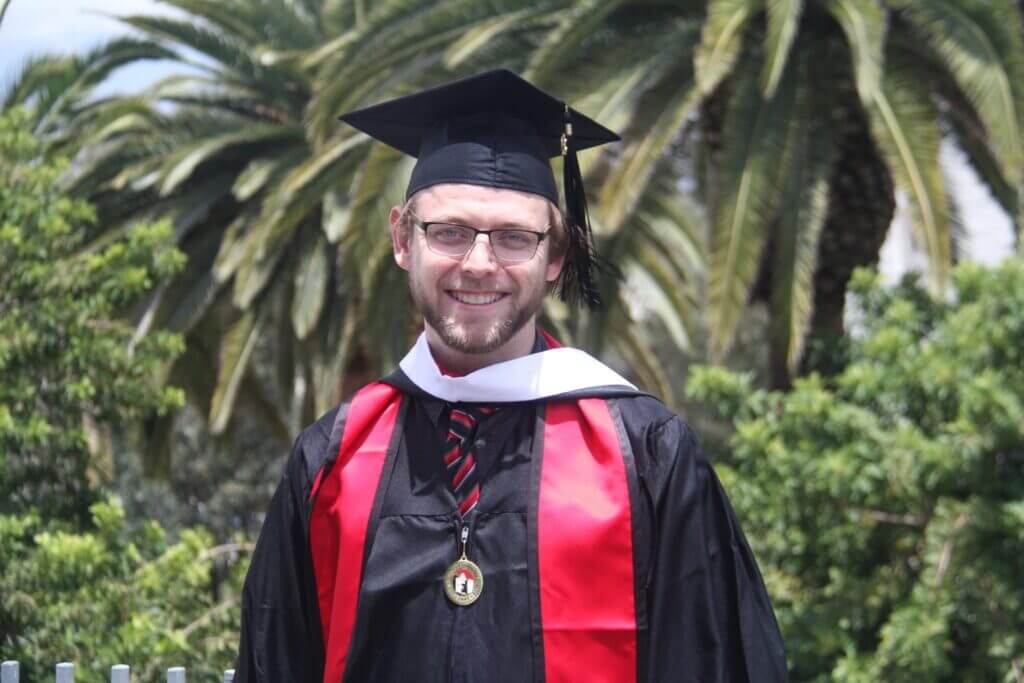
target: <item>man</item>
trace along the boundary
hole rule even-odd
[[[758,569],[722,489],[689,428],[664,406],[585,353],[562,347],[535,324],[547,290],[591,306],[599,304],[594,257],[575,151],[617,139],[614,134],[509,72],[498,70],[346,115],[342,120],[417,158],[405,202],[389,214],[395,261],[408,272],[411,295],[424,320],[424,332],[395,373],[365,388],[300,434],[258,542],[244,589],[238,681],[393,681],[778,681],[786,678],[782,642]],[[567,214],[558,211],[558,193],[548,158],[563,155]]]

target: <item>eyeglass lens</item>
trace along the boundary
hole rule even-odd
[[[536,252],[540,241],[540,235],[531,231],[510,229],[489,230],[488,235],[492,249],[497,259],[504,261],[523,261],[531,259]],[[459,258],[464,257],[475,241],[477,232],[473,229],[463,226],[440,223],[430,223],[425,226],[428,246],[438,254]]]

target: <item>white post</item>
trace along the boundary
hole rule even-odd
[[[56,664],[56,674],[55,679],[56,683],[74,683],[74,664],[65,662]]]
[[[0,683],[19,683],[19,665],[17,661],[4,661],[0,666]]]
[[[172,667],[167,670],[167,683],[186,683],[186,671],[184,667]]]
[[[223,683],[233,683],[234,679],[235,671],[234,669],[228,669],[224,673]]]
[[[130,683],[130,668],[128,665],[120,664],[119,665],[115,665],[111,668],[110,683]]]

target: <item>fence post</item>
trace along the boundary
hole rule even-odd
[[[56,664],[56,672],[55,679],[56,683],[74,683],[74,664],[72,663],[65,662]]]
[[[167,683],[186,683],[186,671],[184,667],[172,667],[167,670]]]
[[[4,661],[0,666],[0,683],[19,683],[19,665],[17,661]]]
[[[223,683],[233,683],[234,679],[235,671],[234,669],[227,669],[224,673]]]
[[[130,668],[128,665],[120,664],[119,665],[115,665],[111,668],[110,683],[130,683]]]

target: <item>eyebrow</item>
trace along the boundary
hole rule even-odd
[[[425,222],[448,223],[475,227],[474,223],[456,214],[448,214],[442,213],[437,217],[428,220],[424,218]],[[513,222],[503,222],[490,229],[510,229],[528,231],[543,231],[543,228],[539,230],[535,228],[519,223]]]

